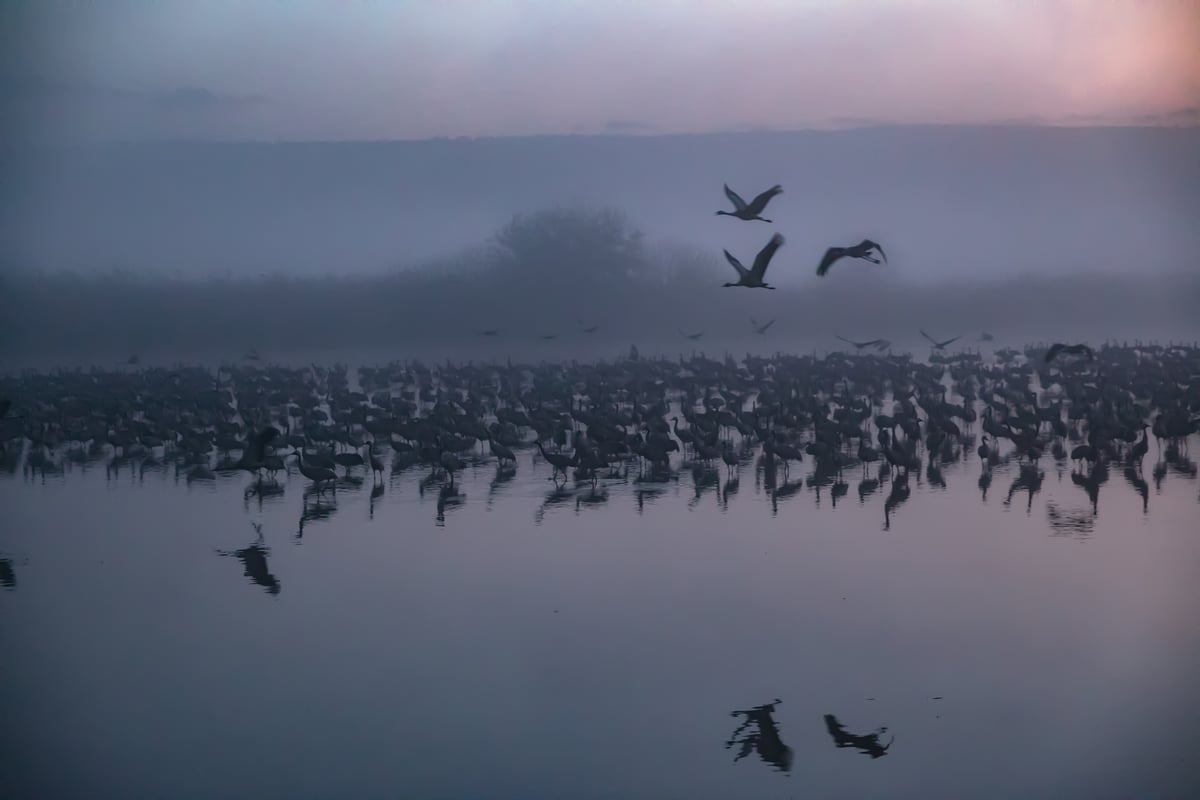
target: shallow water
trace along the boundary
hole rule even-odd
[[[638,482],[637,471],[555,491],[548,463],[524,449],[512,478],[500,481],[491,458],[467,466],[450,498],[419,469],[388,475],[374,492],[369,472],[318,498],[297,473],[279,477],[283,493],[259,496],[246,474],[189,483],[173,469],[108,473],[103,462],[49,476],[18,470],[0,479],[6,588],[0,594],[5,696],[0,753],[5,794],[16,798],[484,798],[792,798],[1184,798],[1200,785],[1194,738],[1200,715],[1200,628],[1194,619],[1200,574],[1199,485],[1194,474],[1172,467],[1155,485],[1153,446],[1145,464],[1146,502],[1115,464],[1092,512],[1088,494],[1047,457],[1041,491],[1008,495],[1016,464],[997,466],[985,498],[977,459],[944,467],[944,489],[913,473],[908,500],[891,508],[888,484],[860,499],[861,470],[846,472],[846,495],[793,483],[811,470],[793,466],[790,485],[773,498],[757,452],[747,455],[731,485],[723,468],[698,479],[686,468],[666,483]],[[832,713],[848,733],[893,743],[883,758],[836,744],[822,717]],[[772,721],[792,755],[790,774],[774,768],[786,760],[770,735]],[[779,699],[776,708],[734,717]]]

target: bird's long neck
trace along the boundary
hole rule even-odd
[[[732,216],[735,215],[731,212],[726,211],[722,210],[720,210],[716,212],[715,211],[716,215],[728,215]]]

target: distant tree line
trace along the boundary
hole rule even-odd
[[[780,320],[770,335],[785,349],[789,341],[830,339],[833,334],[893,338],[925,326],[947,336],[989,328],[1021,341],[1073,331],[1086,336],[1154,334],[1165,325],[1200,336],[1194,310],[1200,306],[1200,275],[1182,275],[1145,284],[1131,278],[1011,278],[1001,282],[936,288],[903,282],[895,267],[846,270],[827,279],[773,292],[720,288],[727,268],[710,254],[682,244],[651,244],[618,210],[557,208],[516,216],[483,247],[391,274],[314,278],[269,276],[191,281],[126,274],[26,273],[14,268],[0,273],[0,353],[229,349],[232,358],[249,348],[304,348],[367,345],[411,348],[423,342],[470,343],[483,329],[499,329],[505,337],[536,339],[549,334],[578,334],[581,322],[603,326],[597,335],[627,345],[653,338],[677,342],[679,329],[706,331],[705,345],[717,347],[720,336],[746,336],[750,317]]]

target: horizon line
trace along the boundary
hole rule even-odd
[[[337,139],[275,138],[232,138],[228,137],[186,138],[105,139],[72,141],[51,141],[11,140],[0,142],[0,146],[25,145],[59,147],[78,147],[152,145],[302,145],[409,144],[534,139],[650,139],[746,136],[832,135],[858,132],[903,129],[1055,129],[1110,131],[1117,130],[1200,130],[1200,122],[1112,122],[1096,123],[1065,120],[924,123],[883,122],[854,125],[799,128],[774,128],[758,126],[707,131],[614,131],[454,135],[450,134],[427,137],[393,137]]]

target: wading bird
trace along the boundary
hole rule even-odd
[[[865,260],[878,265],[882,257],[883,264],[887,262],[886,255],[880,245],[868,239],[864,239],[859,244],[849,247],[829,247],[819,263],[816,274],[823,277],[835,263],[843,258],[851,258]],[[872,251],[878,251],[880,258],[873,257]]]
[[[724,215],[733,216],[746,221],[759,220],[770,223],[773,221],[760,216],[772,198],[783,191],[781,185],[776,185],[756,196],[752,202],[748,204],[726,184],[723,189],[727,197],[734,206],[734,211],[717,210],[716,215]]]
[[[726,258],[738,274],[738,281],[724,283],[723,287],[737,287],[775,289],[763,282],[765,273],[774,254],[785,242],[784,237],[776,232],[755,258],[752,268],[746,269],[737,258],[730,254],[728,250],[723,251]]]

